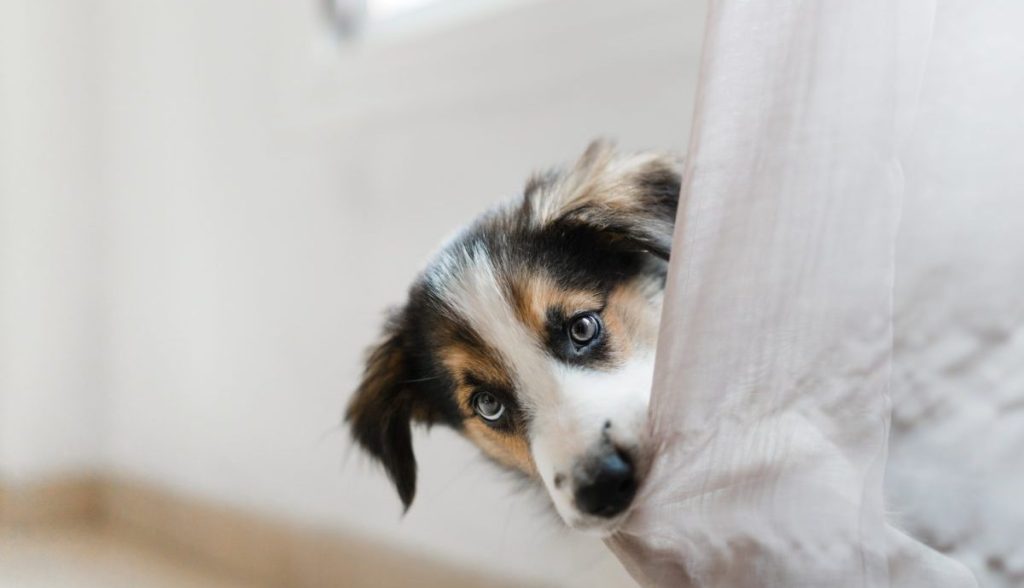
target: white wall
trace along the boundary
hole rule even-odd
[[[99,177],[96,59],[93,11],[87,4],[70,1],[31,2],[27,0],[0,1],[0,477],[16,481],[37,479],[91,469],[99,456],[103,395],[101,366],[104,332],[101,313],[99,260],[102,243],[98,225]]]
[[[348,395],[357,382],[363,349],[376,338],[384,307],[400,301],[418,266],[446,235],[494,202],[516,195],[530,170],[574,157],[597,133],[619,138],[626,147],[684,148],[688,130],[704,10],[702,2],[545,0],[452,24],[440,32],[418,31],[408,40],[372,40],[366,46],[330,51],[313,16],[314,3],[252,2],[148,2],[105,0],[98,15],[103,95],[104,212],[109,234],[106,314],[109,331],[109,406],[105,465],[118,473],[318,526],[362,532],[475,566],[564,585],[620,585],[626,580],[597,541],[568,534],[536,498],[527,497],[456,435],[437,429],[417,443],[422,475],[416,504],[405,519],[386,479],[353,450],[338,422]]]
[[[969,564],[983,587],[1021,586],[1024,579],[1024,461],[1024,226],[1024,118],[1019,115],[1024,97],[1024,43],[1015,24],[1024,20],[1024,4],[1010,0],[983,3],[939,3],[934,20],[927,71],[922,81],[916,124],[902,155],[906,194],[898,251],[894,315],[896,331],[893,382],[893,415],[887,486],[892,513],[909,531]]]

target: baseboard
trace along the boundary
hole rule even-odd
[[[67,523],[104,525],[136,541],[187,560],[215,568],[257,586],[298,588],[373,587],[409,587],[446,588],[523,585],[507,581],[503,583],[482,573],[356,537],[333,532],[315,530],[175,493],[153,485],[118,479],[83,477],[53,481],[16,488],[0,486],[0,525],[50,525]]]
[[[104,483],[96,477],[84,475],[49,479],[45,481],[18,485],[0,483],[0,524],[11,526],[44,525],[70,523],[86,523],[98,521],[103,512],[102,497]]]

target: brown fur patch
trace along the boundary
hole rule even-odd
[[[491,457],[503,465],[517,469],[531,476],[536,476],[537,472],[525,433],[518,431],[511,433],[503,433],[492,428],[474,416],[466,421],[464,431],[466,436]]]
[[[511,289],[511,295],[517,316],[523,323],[537,335],[538,340],[544,340],[546,330],[547,314],[550,309],[560,309],[565,316],[571,316],[580,312],[599,309],[603,303],[598,292],[583,291],[568,291],[559,287],[551,278],[543,274],[520,275],[514,280]]]
[[[652,308],[647,289],[642,281],[628,282],[614,288],[603,301],[600,292],[582,290],[574,291],[562,289],[550,278],[544,274],[523,275],[513,281],[511,289],[513,302],[517,316],[542,342],[546,335],[548,312],[552,309],[559,310],[562,316],[571,317],[581,312],[597,310],[603,307],[602,318],[609,342],[611,364],[627,359],[640,342],[647,343],[656,340],[659,316]]]
[[[525,432],[519,424],[509,431],[496,430],[481,420],[473,410],[470,400],[476,390],[466,382],[472,379],[491,383],[511,391],[514,386],[510,375],[500,360],[486,350],[454,343],[441,352],[443,362],[456,381],[455,400],[464,419],[463,434],[479,447],[489,456],[505,466],[517,469],[531,476],[535,475],[536,471]]]
[[[656,342],[660,316],[657,305],[652,305],[647,291],[641,282],[631,282],[613,289],[609,295],[605,310],[602,317],[609,332],[616,354],[622,358],[634,352],[640,342],[652,345]]]
[[[513,386],[512,378],[501,361],[491,353],[484,349],[455,343],[450,345],[441,351],[440,355],[444,364],[457,382],[464,384],[469,378],[492,383],[511,390]],[[459,406],[468,406],[468,399],[459,397]]]

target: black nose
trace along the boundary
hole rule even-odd
[[[631,461],[627,455],[614,450],[587,464],[588,467],[580,468],[576,476],[575,502],[578,510],[591,515],[609,518],[621,513],[628,507],[636,493],[637,485],[634,469]]]

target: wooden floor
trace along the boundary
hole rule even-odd
[[[84,527],[55,527],[25,531],[10,529],[0,531],[0,588],[249,588],[249,585],[165,552],[154,550],[103,528]]]
[[[175,587],[218,588],[252,587],[283,588],[403,588],[412,585],[422,588],[490,588],[523,586],[523,581],[501,578],[353,535],[308,528],[140,483],[90,477],[65,479],[0,489],[0,588],[171,588]]]

